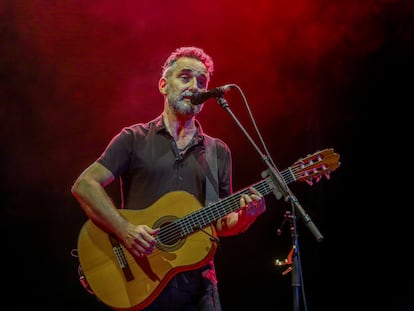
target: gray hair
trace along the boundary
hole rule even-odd
[[[212,76],[214,69],[214,64],[212,59],[209,55],[205,53],[203,49],[192,46],[187,47],[182,47],[178,48],[173,52],[169,56],[164,63],[162,67],[162,76],[165,77],[169,74],[170,70],[174,65],[179,58],[183,57],[187,57],[194,58],[202,62],[206,67],[210,77]]]

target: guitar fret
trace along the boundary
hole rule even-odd
[[[224,199],[220,200],[194,212],[179,220],[179,222],[184,224],[183,235],[187,235],[208,225],[222,217],[238,209],[239,207],[239,199],[241,194],[249,194],[249,186]],[[272,183],[270,177],[267,178],[251,186],[255,187],[263,196],[264,196],[270,193],[273,189]]]
[[[247,187],[223,199],[213,203],[199,210],[195,211],[176,221],[171,225],[175,224],[179,226],[180,230],[179,238],[182,238],[209,225],[220,218],[240,208],[239,207],[240,194],[250,194],[249,187]],[[275,187],[270,177],[268,177],[252,185],[262,196],[269,194]],[[288,181],[286,175],[290,173],[285,170],[281,173],[287,183]],[[174,237],[172,240],[178,239],[178,237]]]

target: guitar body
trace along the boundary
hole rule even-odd
[[[92,221],[88,220],[81,229],[78,239],[78,251],[80,263],[86,279],[93,292],[104,303],[115,310],[139,310],[149,305],[159,294],[173,276],[182,271],[190,270],[201,267],[210,261],[214,255],[217,246],[214,240],[216,233],[210,225],[186,236],[181,239],[176,239],[167,244],[159,242],[153,253],[142,258],[135,258],[117,241],[116,237],[105,232],[95,225]],[[197,199],[189,193],[181,191],[175,191],[165,195],[148,208],[141,210],[130,210],[122,209],[118,210],[133,224],[145,224],[153,228],[161,227],[161,232],[163,226],[202,208]]]

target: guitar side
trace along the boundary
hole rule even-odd
[[[159,243],[153,253],[142,258],[135,258],[120,244],[114,236],[103,231],[89,219],[81,229],[78,239],[78,251],[80,263],[88,283],[96,296],[105,304],[116,310],[139,310],[149,305],[159,294],[172,277],[182,271],[190,270],[203,266],[211,260],[216,250],[217,246],[212,238],[215,234],[212,226],[208,226],[168,245]],[[118,210],[133,224],[146,224],[153,228],[159,227],[200,209],[201,205],[195,197],[183,191],[175,191],[165,195],[148,208],[141,210]]]

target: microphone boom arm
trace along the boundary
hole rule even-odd
[[[232,118],[242,131],[260,156],[267,167],[265,174],[267,174],[271,177],[276,188],[274,192],[275,197],[279,200],[283,197],[286,202],[290,201],[292,205],[296,208],[305,224],[315,237],[318,242],[322,242],[324,238],[309,216],[300,204],[298,200],[291,192],[287,185],[284,181],[278,169],[270,163],[269,158],[263,154],[257,145],[240,122],[239,121],[230,108],[227,101],[221,96],[216,98],[219,105],[229,113]]]

